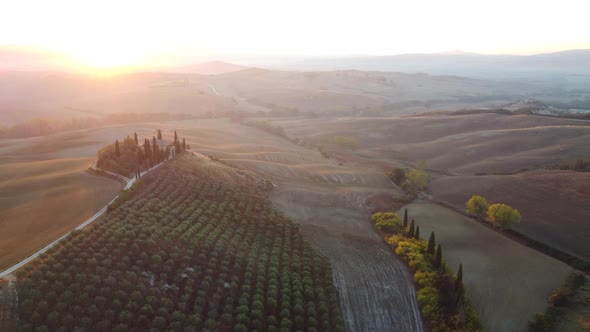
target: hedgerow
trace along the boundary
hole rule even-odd
[[[410,228],[404,229],[403,228],[385,232],[395,234],[386,236],[386,241],[396,253],[400,257],[407,263],[414,275],[414,280],[417,290],[417,298],[423,316],[428,325],[433,332],[462,331],[484,331],[479,318],[466,294],[461,275],[456,277],[450,270],[442,258],[442,251],[440,244],[436,252],[432,251],[434,244],[434,234],[431,235],[430,244],[412,235]],[[393,217],[390,212],[386,213],[375,214],[374,220],[380,220],[379,216],[387,215],[390,219],[401,220],[398,216]]]

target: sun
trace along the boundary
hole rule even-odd
[[[116,74],[133,70],[141,67],[147,65],[147,55],[139,50],[128,47],[124,47],[112,45],[104,46],[94,45],[91,47],[81,47],[68,51],[72,64],[76,67],[86,72],[96,74]]]

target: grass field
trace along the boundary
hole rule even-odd
[[[99,210],[114,197],[121,187],[121,183],[102,177],[93,176],[85,172],[90,162],[88,158],[80,158],[8,164],[0,165],[0,229],[0,270],[11,265],[68,232]]]
[[[551,245],[570,254],[577,256],[586,260],[590,260],[590,247],[587,242],[590,232],[590,179],[590,173],[585,173],[569,171],[537,171],[511,175],[469,176],[447,176],[436,179],[430,185],[431,190],[435,197],[459,209],[464,209],[466,201],[474,194],[483,195],[493,202],[500,202],[508,204],[516,208],[521,212],[523,219],[521,224],[515,225],[515,229],[534,239]]]
[[[442,245],[444,258],[454,271],[458,270],[459,263],[463,263],[463,279],[470,297],[487,331],[526,331],[528,321],[536,313],[544,311],[548,297],[555,289],[559,288],[567,275],[572,269],[568,266],[556,260],[515,242],[451,210],[429,202],[417,201],[407,206],[409,217],[415,219],[423,238],[427,238],[432,230],[436,233],[436,241]]]

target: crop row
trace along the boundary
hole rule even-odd
[[[89,230],[72,235],[57,248],[25,270],[19,280],[20,312],[23,330],[61,330],[111,331],[115,330],[156,331],[234,330],[239,331],[334,331],[343,329],[333,287],[331,267],[328,260],[313,250],[303,239],[297,226],[270,206],[265,194],[247,186],[234,186],[208,175],[177,169],[172,162],[142,179],[131,199],[124,202]]]

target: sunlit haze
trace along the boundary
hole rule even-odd
[[[156,64],[168,55],[181,54],[205,56],[228,55],[264,55],[317,56],[374,55],[445,52],[457,50],[482,53],[528,54],[590,47],[587,18],[590,7],[588,1],[516,1],[512,0],[482,1],[455,0],[447,1],[310,1],[270,1],[264,0],[242,1],[92,1],[26,1],[3,2],[0,24],[0,45],[25,45],[64,53],[83,66],[102,68]]]

